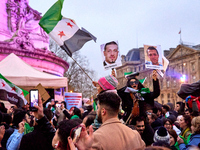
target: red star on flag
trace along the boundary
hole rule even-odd
[[[5,85],[2,81],[2,87],[6,86]]]
[[[13,88],[12,86],[12,90],[16,91],[15,85]]]
[[[23,95],[24,97],[24,93],[23,92],[19,95]]]
[[[63,31],[58,31],[61,33],[57,34],[61,37],[60,38],[63,36],[66,36]]]
[[[70,25],[71,29],[73,26],[70,22],[66,22],[69,27]]]
[[[72,23],[77,24],[73,21],[75,20],[69,19]]]

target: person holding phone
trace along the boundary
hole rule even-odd
[[[42,101],[40,95],[38,98],[38,105],[34,105],[34,106],[37,110],[33,112],[36,119],[36,124],[38,124],[34,126],[34,130],[32,132],[28,133],[22,137],[22,139],[20,145],[19,150],[37,150],[35,149],[41,150],[39,149],[46,150],[54,150],[54,149],[51,144],[53,138],[55,134],[55,130],[47,118],[44,114],[43,109],[44,111]]]
[[[39,92],[37,89],[32,89],[29,91],[30,99],[30,110],[33,111],[37,111],[36,107],[34,106],[38,106]]]
[[[77,119],[72,119],[70,120],[64,120],[59,123],[57,130],[54,137],[52,141],[52,145],[55,150],[70,150],[69,148],[68,139],[69,135],[75,142],[79,136],[82,128],[80,127],[82,126],[78,126],[81,124],[81,120]],[[79,131],[79,133],[76,132]]]

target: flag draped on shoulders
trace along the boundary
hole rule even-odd
[[[96,39],[93,35],[83,28],[81,29],[77,26],[74,20],[67,18],[63,17],[61,13],[62,8],[64,0],[58,0],[45,14],[41,19],[39,23],[39,24],[44,30],[62,49],[66,51],[67,54],[71,57],[73,52],[74,52],[82,48],[85,43],[93,39],[96,43]]]
[[[27,101],[24,96],[25,96],[30,93],[29,92],[18,87],[8,80],[2,75],[0,73],[0,100],[3,100],[8,101],[13,104],[15,104],[18,108],[22,107],[22,106],[27,104]]]

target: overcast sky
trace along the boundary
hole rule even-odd
[[[84,45],[80,53],[88,57],[90,63],[90,67],[97,72],[97,77],[105,76],[111,72],[104,71],[101,54],[100,47],[101,44],[114,40],[118,40],[119,46],[120,54],[126,55],[130,49],[135,48],[143,47],[143,44],[154,45],[161,45],[161,50],[166,50],[172,47],[175,48],[179,44],[180,38],[179,32],[181,27],[182,37],[182,41],[195,45],[200,44],[200,0],[122,0],[65,0],[62,12],[63,16],[74,19],[79,27],[83,27],[97,37],[97,43],[90,41]],[[29,0],[29,5],[43,14],[57,1],[55,0]]]

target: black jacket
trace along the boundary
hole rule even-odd
[[[27,134],[23,136],[21,142],[19,150],[54,150],[52,146],[52,140],[55,134],[55,130],[52,126],[50,122],[48,121],[46,117],[44,117],[37,121],[38,125],[37,124],[34,128],[34,131]]]
[[[147,93],[144,97],[143,95],[144,101],[139,101],[139,105],[140,113],[141,116],[145,116],[146,118],[146,104],[151,105],[149,106],[154,107],[154,99],[158,97],[160,94],[160,90],[159,81],[158,78],[155,82],[153,79],[153,92]],[[130,93],[126,93],[124,92],[127,87],[128,86],[126,86],[122,88],[117,91],[119,96],[121,97],[122,101],[122,109],[126,112],[126,116],[124,116],[124,121],[126,121],[130,114],[132,110],[133,105],[133,101],[130,95]]]

